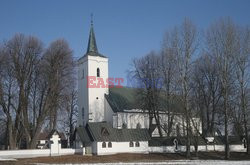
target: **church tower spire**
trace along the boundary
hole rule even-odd
[[[99,54],[98,51],[96,42],[94,30],[93,23],[93,14],[91,14],[91,25],[90,29],[89,38],[87,50],[87,54],[93,55],[97,55]]]
[[[109,95],[109,89],[105,87],[106,88],[100,87],[89,87],[89,78],[93,77],[97,79],[101,79],[105,81],[108,79],[108,58],[98,52],[95,36],[93,24],[93,19],[91,14],[91,25],[90,30],[87,50],[85,55],[78,60],[78,100],[79,98],[78,104],[79,110],[78,121],[78,125],[85,125],[89,122],[101,122],[105,121],[107,117],[106,115],[106,108],[105,95]],[[96,83],[98,82],[93,82]]]

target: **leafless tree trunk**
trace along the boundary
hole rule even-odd
[[[200,107],[200,117],[204,120],[203,123],[203,134],[206,136],[214,136],[216,119],[217,119],[217,112],[220,107],[221,93],[220,79],[218,69],[218,65],[216,59],[212,56],[204,53],[200,58],[196,60],[194,68],[193,77],[193,92],[197,99],[195,104]]]
[[[223,107],[224,111],[225,136],[225,159],[229,159],[230,157],[229,141],[228,137],[229,135],[228,131],[229,119],[229,106],[230,88],[233,76],[232,74],[233,72],[233,57],[237,55],[237,35],[236,28],[232,21],[229,19],[225,19],[217,22],[213,24],[210,28],[207,33],[207,41],[209,52],[215,56],[217,61],[218,61],[221,86],[222,86]]]
[[[250,54],[250,32],[249,28],[245,28],[243,29],[239,29],[239,50],[238,54],[234,57],[235,59],[236,67],[235,67],[237,78],[239,89],[240,103],[240,108],[243,115],[243,122],[244,132],[246,140],[247,148],[247,154],[250,154],[250,148],[248,130],[248,121],[247,102],[247,90],[249,79],[249,70],[250,64],[249,66]]]
[[[180,50],[181,52],[178,57],[178,67],[180,75],[181,89],[181,94],[184,107],[185,118],[186,135],[187,135],[186,144],[186,156],[190,158],[190,128],[191,130],[190,123],[190,115],[191,109],[189,99],[190,101],[190,92],[191,88],[190,83],[190,79],[191,75],[190,75],[192,67],[192,57],[194,54],[197,48],[197,37],[198,39],[197,31],[195,26],[190,20],[186,19],[185,19],[181,27],[180,28]]]
[[[164,128],[164,130],[167,134],[168,138],[170,136],[173,130],[173,122],[175,115],[173,108],[174,107],[170,105],[174,102],[174,98],[176,94],[177,82],[177,69],[176,65],[177,59],[177,55],[178,51],[176,51],[176,47],[178,46],[178,34],[177,29],[173,29],[171,32],[167,32],[164,37],[163,41],[163,45],[161,53],[161,65],[162,73],[164,81],[163,86],[163,90],[166,100],[166,104],[165,109],[166,107],[167,121],[167,128]]]
[[[160,58],[153,52],[150,53],[150,54],[140,59],[134,60],[133,62],[134,72],[133,70],[134,76],[138,81],[142,85],[139,90],[138,89],[139,95],[138,100],[141,100],[143,109],[147,110],[149,115],[150,120],[149,122],[151,127],[153,123],[153,120],[155,120],[155,123],[158,129],[161,138],[162,136],[162,131],[160,119],[160,99],[161,88],[162,88],[160,83],[161,71],[159,67],[160,65]]]
[[[25,139],[26,143],[26,148],[35,148],[36,146],[37,138],[43,127],[51,109],[57,109],[56,104],[63,94],[67,92],[69,87],[71,84],[71,76],[73,65],[72,53],[65,41],[61,40],[52,43],[45,53],[43,53],[43,49],[41,41],[40,41],[34,37],[26,37],[20,34],[15,36],[4,45],[3,51],[1,51],[0,56],[4,62],[2,66],[0,81],[0,104],[6,117],[7,121],[9,148],[12,149],[16,149],[21,139]],[[58,112],[53,112],[54,114]]]

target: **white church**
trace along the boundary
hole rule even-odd
[[[79,111],[78,126],[76,129],[76,138],[75,142],[76,148],[85,148],[85,154],[95,154],[99,155],[121,153],[148,153],[150,147],[155,145],[161,146],[163,141],[160,139],[157,127],[153,126],[149,127],[149,117],[147,111],[143,111],[137,106],[135,96],[135,89],[126,87],[120,88],[115,88],[89,87],[89,81],[88,76],[98,80],[100,78],[106,80],[109,75],[108,64],[109,60],[107,56],[100,54],[97,47],[93,25],[92,21],[91,23],[87,51],[85,55],[78,60],[78,105]],[[185,125],[182,115],[179,114],[174,116],[173,123],[173,130],[172,137],[177,136],[178,132],[184,136],[185,132],[182,126]],[[181,143],[181,140],[177,141],[175,137],[168,142],[163,143],[169,143],[177,149],[177,145]],[[167,115],[163,112],[161,115],[161,123],[167,123]],[[199,131],[201,131],[201,126],[200,122],[196,122],[199,124]]]

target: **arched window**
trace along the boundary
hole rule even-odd
[[[180,128],[178,123],[176,126],[176,136],[180,136]]]
[[[130,141],[129,146],[130,147],[134,147],[134,145],[133,141]]]
[[[123,123],[122,126],[123,129],[126,129],[127,128],[127,124],[125,123]]]
[[[106,142],[103,142],[102,144],[102,148],[106,148]]]
[[[173,144],[174,142],[175,150],[178,150],[178,140],[176,139],[174,139]]]
[[[112,148],[112,143],[110,141],[108,144],[108,148]]]
[[[97,77],[100,77],[100,70],[101,69],[97,68]]]
[[[141,124],[139,123],[137,123],[136,127],[137,129],[141,129]]]
[[[135,145],[136,147],[140,147],[140,144],[138,140]]]

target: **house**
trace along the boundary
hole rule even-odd
[[[62,146],[62,148],[66,148],[65,144],[65,142],[67,146],[67,140],[64,134],[55,130],[50,131],[52,132],[41,132],[38,137],[37,142],[37,148],[40,149],[46,149],[50,148],[50,144],[51,145],[53,141],[57,141],[57,145],[60,145],[60,149]],[[59,140],[56,140],[57,139]]]

